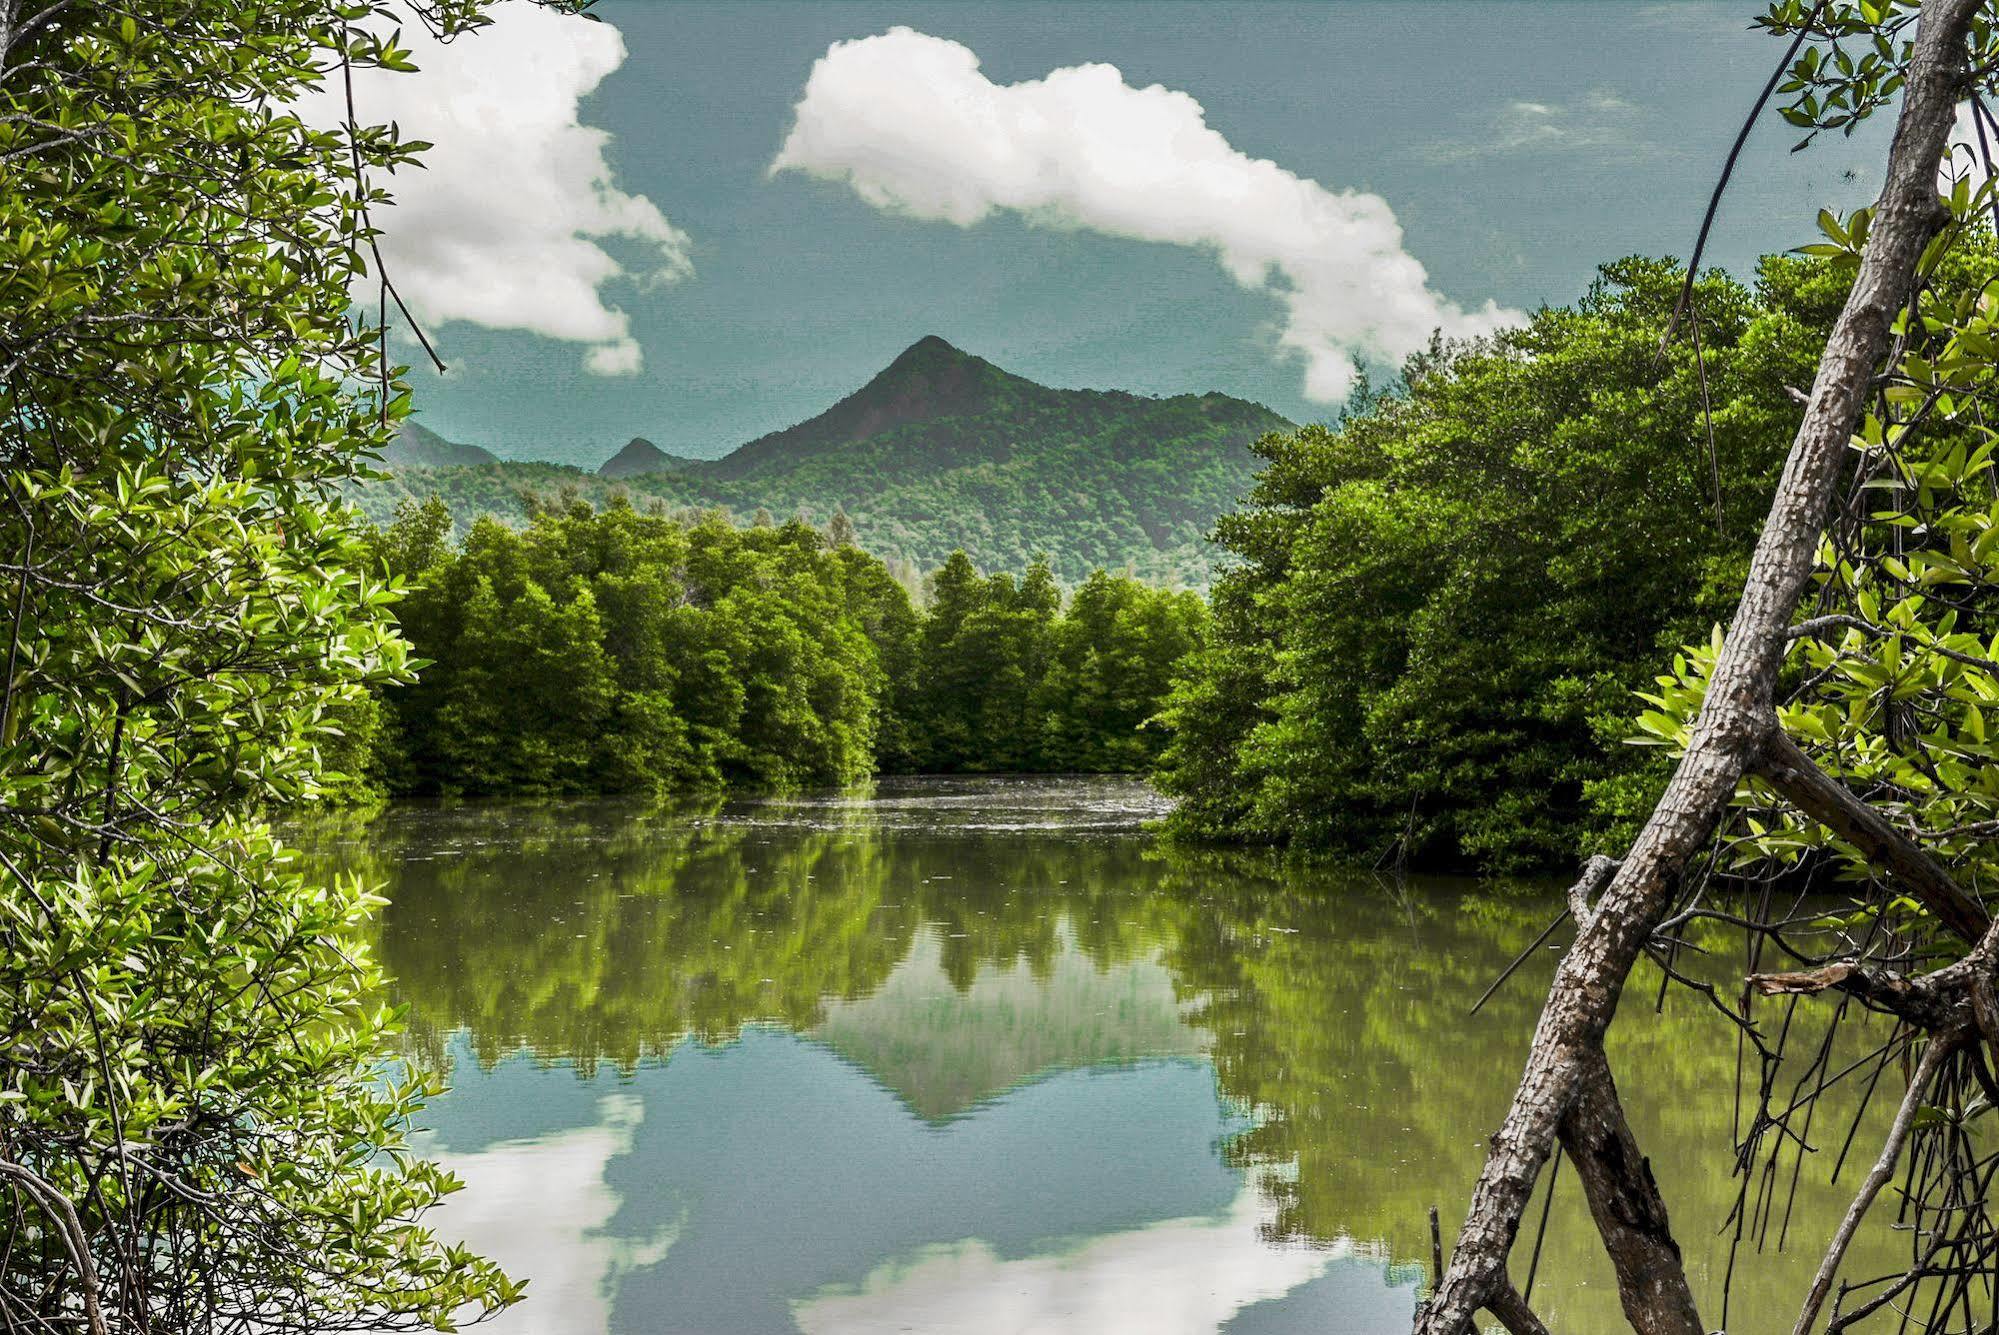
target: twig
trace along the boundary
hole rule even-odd
[[[1860,1222],[1893,1172],[1928,1085],[1944,1061],[1957,1047],[1957,1040],[1938,1037],[1930,1043],[1918,1065],[1875,1164],[1846,1213],[1820,1265],[1791,1335],[1809,1335]]]
[[[1739,130],[1709,200],[1678,299],[1660,340],[1659,351],[1661,356],[1691,302],[1695,282],[1719,205],[1748,137],[1783,75],[1793,62],[1824,7],[1825,0],[1820,0],[1803,22],[1787,51],[1771,74]]]

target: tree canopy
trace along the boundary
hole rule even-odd
[[[421,586],[401,607],[402,628],[427,664],[417,684],[389,690],[350,721],[350,763],[389,791],[488,794],[780,789],[851,784],[881,771],[1143,771],[1165,740],[1144,726],[1163,702],[1174,670],[1205,632],[1205,607],[1198,595],[1157,590],[1128,577],[1093,571],[1067,601],[1047,565],[986,577],[959,551],[923,587],[924,606],[837,521],[824,533],[799,521],[738,527],[720,512],[642,513],[621,499],[600,510],[579,499],[540,507],[521,531],[482,517],[454,550],[448,510],[437,500],[405,508],[375,542],[382,567]]]
[[[408,406],[379,328],[353,309],[353,293],[382,279],[368,268],[380,177],[413,157],[392,127],[309,128],[286,108],[354,64],[404,70],[390,7],[307,0],[121,3],[0,6],[0,500],[5,673],[0,679],[0,1100],[0,1324],[45,1332],[338,1330],[425,1327],[508,1304],[518,1289],[488,1263],[434,1239],[421,1217],[454,1183],[404,1147],[403,1131],[430,1084],[384,1065],[397,1016],[376,1002],[379,974],[354,937],[378,901],[356,881],[306,878],[259,817],[269,804],[315,796],[328,785],[320,749],[371,686],[407,677],[410,664],[358,516],[340,498]],[[476,0],[426,4],[425,20],[459,33],[482,23]]]
[[[1222,521],[1217,540],[1239,559],[1214,588],[1215,633],[1174,695],[1161,781],[1184,800],[1176,823],[1193,834],[1279,841],[1363,860],[1511,869],[1569,864],[1578,845],[1604,835],[1657,781],[1657,765],[1627,747],[1633,697],[1673,646],[1704,631],[1732,605],[1768,485],[1799,412],[1790,387],[1809,383],[1817,348],[1846,283],[1824,260],[1776,256],[1762,262],[1753,288],[1713,274],[1698,283],[1700,352],[1684,339],[1661,353],[1659,335],[1684,274],[1668,262],[1632,259],[1606,265],[1588,296],[1484,342],[1435,348],[1411,361],[1395,389],[1364,393],[1337,424],[1264,438],[1257,448],[1267,463],[1242,509]]]
[[[1542,1328],[1507,1269],[1537,1181],[1558,1151],[1575,1165],[1633,1329],[1691,1335],[1707,1330],[1658,1185],[1624,1113],[1605,1043],[1631,972],[1649,955],[1732,1023],[1737,1044],[1735,1163],[1738,1228],[1752,1221],[1789,1158],[1794,1190],[1825,1091],[1855,1069],[1901,1067],[1904,1085],[1892,1118],[1799,1303],[1793,1335],[1848,1329],[1879,1312],[1940,1332],[1990,1326],[1992,1046],[1999,1038],[1993,978],[1999,930],[1980,894],[1994,832],[1984,718],[1994,687],[1986,533],[1993,511],[1989,401],[1994,375],[1991,220],[1998,221],[1990,100],[1999,35],[1982,0],[1776,0],[1757,22],[1790,43],[1765,91],[1810,142],[1893,106],[1896,121],[1877,202],[1850,215],[1819,214],[1824,240],[1808,247],[1848,289],[1826,336],[1731,615],[1661,677],[1642,724],[1676,751],[1673,767],[1621,858],[1593,857],[1567,899],[1578,934],[1547,994],[1521,1077],[1476,1185],[1458,1245],[1416,1320],[1421,1335],[1464,1335],[1483,1308],[1514,1330]],[[1798,999],[1835,991],[1831,1027],[1863,1007],[1896,1017],[1891,1038],[1835,1071],[1833,1036],[1793,1049]],[[1711,921],[1740,932],[1748,974],[1737,1003],[1673,967],[1690,930]],[[1898,1270],[1852,1273],[1848,1250],[1884,1189],[1901,1176],[1899,1222],[1922,1221]],[[1661,339],[1698,334],[1699,297],[1691,292],[1666,319]],[[1834,871],[1853,897],[1845,912],[1810,899]],[[1950,142],[1967,116],[1975,129],[1971,173]],[[1806,967],[1766,973],[1766,951]],[[1756,996],[1784,996],[1774,1016],[1758,1012]]]

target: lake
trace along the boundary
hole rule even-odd
[[[1428,1206],[1454,1227],[1515,1078],[1566,927],[1474,1017],[1472,1002],[1560,911],[1560,889],[1294,868],[1266,856],[1172,853],[1144,832],[1164,804],[1132,781],[999,778],[884,782],[872,793],[689,806],[619,801],[394,806],[371,822],[323,821],[305,831],[307,853],[387,886],[378,950],[411,1014],[411,1053],[448,1070],[453,1089],[428,1109],[418,1143],[468,1184],[433,1219],[530,1280],[528,1299],[488,1327],[498,1335],[898,1331],[1403,1335],[1429,1268]],[[1727,1301],[1731,1330],[1788,1329],[1812,1265],[1864,1164],[1829,1189],[1825,1169],[1846,1131],[1830,1104],[1802,1176],[1791,1153],[1751,1182],[1745,1228],[1730,1223],[1737,1041],[1725,1024],[1678,994],[1656,1015],[1657,975],[1647,969],[1630,988],[1611,1054],[1714,1325],[1731,1247],[1742,1253]],[[1619,1329],[1615,1291],[1573,1179],[1559,1177],[1533,1302],[1561,1332]],[[1905,1244],[1883,1229],[1857,1246],[1855,1268],[1890,1269]],[[1820,1013],[1808,1002],[1790,1019],[1794,1051],[1818,1041]],[[1740,941],[1716,936],[1717,970],[1740,976]],[[1835,1069],[1861,1050],[1851,1028],[1836,1036]]]

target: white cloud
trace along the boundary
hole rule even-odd
[[[1423,156],[1434,163],[1453,164],[1500,155],[1554,151],[1612,153],[1624,158],[1657,150],[1645,135],[1643,110],[1609,89],[1598,88],[1572,101],[1514,100],[1484,118],[1478,133],[1466,138],[1433,138],[1421,148]]]
[[[634,374],[642,368],[642,352],[636,341],[628,337],[621,341],[596,345],[586,354],[584,366],[592,375],[615,376]]]
[[[429,1156],[466,1183],[427,1220],[443,1237],[464,1242],[472,1251],[498,1262],[513,1278],[530,1280],[527,1299],[490,1323],[495,1335],[602,1335],[610,1330],[613,1301],[624,1274],[659,1263],[678,1236],[678,1224],[640,1245],[608,1232],[622,1199],[606,1180],[611,1161],[629,1153],[644,1109],[636,1097],[618,1093],[600,1101],[598,1123],[534,1139],[499,1142],[475,1152]]]
[[[790,133],[770,168],[845,182],[864,200],[882,210],[970,226],[1003,209],[1042,226],[1079,229],[1212,251],[1239,285],[1276,294],[1286,311],[1280,343],[1304,362],[1306,395],[1325,402],[1342,400],[1354,384],[1357,356],[1395,362],[1424,345],[1435,328],[1455,337],[1482,334],[1520,317],[1491,303],[1468,312],[1432,290],[1423,266],[1404,249],[1402,232],[1389,205],[1376,194],[1335,190],[1239,151],[1206,122],[1203,107],[1188,94],[1158,86],[1132,88],[1113,65],[1089,64],[1058,69],[1041,79],[999,86],[982,75],[974,51],[900,26],[882,35],[834,44],[813,66]]]
[[[432,142],[421,170],[401,170],[389,182],[397,203],[376,216],[389,275],[425,329],[457,320],[590,345],[584,364],[593,374],[628,375],[641,369],[642,355],[624,312],[605,300],[602,288],[627,270],[597,239],[621,237],[645,257],[636,278],[673,280],[690,274],[689,241],[649,199],[620,190],[605,154],[611,135],[580,121],[580,100],[623,63],[627,51],[615,26],[508,0],[485,29],[443,44],[412,19],[402,34],[420,74],[356,71],[356,115],[363,125],[396,122],[406,137]],[[336,77],[299,107],[302,115],[315,124],[336,125],[346,118],[344,95]]]
[[[1215,1335],[1245,1307],[1282,1296],[1323,1273],[1335,1258],[1352,1252],[1349,1243],[1325,1251],[1272,1242],[1264,1236],[1268,1213],[1254,1188],[1247,1187],[1220,1217],[1179,1219],[1089,1239],[1070,1252],[1004,1259],[978,1239],[928,1248],[876,1268],[858,1288],[834,1288],[793,1306],[794,1319],[804,1335],[883,1335],[904,1331],[952,1332],[963,1335]]]

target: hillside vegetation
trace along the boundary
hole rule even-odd
[[[689,460],[666,454],[642,439],[624,446],[598,473],[528,461],[438,467],[435,452],[384,458],[393,475],[360,488],[361,505],[377,523],[389,522],[401,501],[440,497],[464,531],[482,514],[518,524],[526,517],[523,495],[569,492],[601,506],[622,491],[640,508],[724,508],[745,520],[760,510],[822,522],[844,509],[862,545],[891,561],[929,571],[960,549],[984,568],[1023,569],[1042,556],[1059,579],[1074,584],[1096,569],[1126,570],[1148,580],[1196,587],[1209,581],[1214,553],[1205,538],[1254,478],[1253,441],[1292,425],[1260,405],[1218,394],[1150,398],[1120,391],[1051,389],[928,336],[908,349],[864,387],[814,418],[744,445],[718,460]]]

